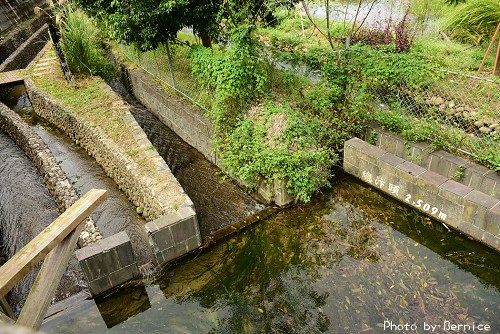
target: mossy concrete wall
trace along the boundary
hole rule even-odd
[[[113,55],[116,67],[120,68],[122,75],[122,80],[127,82],[128,87],[139,101],[164,124],[166,125],[178,135],[186,142],[203,154],[209,161],[222,168],[222,160],[213,152],[212,139],[214,131],[213,124],[206,115],[205,111],[188,101],[177,96],[165,93],[158,81],[142,70],[125,65],[125,62],[120,61],[118,55]],[[258,200],[268,203],[275,203],[280,206],[287,205],[293,201],[293,197],[290,196],[283,181],[276,181],[269,184],[261,179],[254,194]],[[241,180],[236,180],[241,186],[246,187],[246,183]]]
[[[500,199],[500,174],[476,163],[440,150],[435,150],[429,145],[425,143],[405,143],[401,136],[386,131],[375,125],[371,125],[363,137],[368,142],[370,139],[372,144],[397,156],[405,159],[445,177],[453,180],[491,196]]]
[[[413,163],[357,138],[353,138],[345,143],[344,150],[344,170],[383,192],[433,218],[446,224],[495,249],[500,251],[500,200],[427,169]]]

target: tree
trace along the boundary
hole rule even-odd
[[[143,51],[157,48],[159,44],[176,39],[177,32],[186,27],[191,27],[194,33],[200,36],[205,46],[210,46],[210,37],[215,36],[219,30],[217,20],[221,7],[221,3],[217,1],[187,0],[102,0],[95,1],[91,0],[75,0],[81,7],[104,24],[111,37],[128,44],[133,44]]]

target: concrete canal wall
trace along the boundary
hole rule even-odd
[[[42,6],[46,2],[43,0],[5,0],[0,3],[0,33],[7,30],[13,26],[19,23],[27,17],[34,14],[34,6]]]
[[[147,73],[132,66],[127,66],[125,61],[119,59],[118,55],[114,55],[115,66],[121,70],[122,80],[128,83],[128,87],[139,101],[164,124],[170,128],[186,142],[203,154],[210,161],[221,168],[222,160],[213,151],[212,138],[214,131],[212,123],[206,115],[205,111],[188,101],[177,96],[165,93],[160,83]],[[257,189],[254,195],[260,200],[267,203],[275,203],[280,206],[286,205],[292,202],[293,198],[289,195],[283,181],[277,180],[270,184],[261,178],[258,183]],[[242,186],[246,187],[245,181],[237,180]]]
[[[452,180],[431,170],[427,169],[376,146],[370,144],[358,138],[353,138],[345,143],[344,150],[344,170],[392,197],[445,224],[474,238],[495,249],[500,251],[500,200],[471,187]]]

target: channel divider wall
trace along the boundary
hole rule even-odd
[[[115,99],[114,106],[119,108],[123,120],[136,141],[137,148],[143,152],[152,163],[155,170],[153,177],[124,152],[95,125],[89,122],[51,97],[36,85],[32,79],[26,79],[25,84],[30,100],[36,113],[62,130],[100,164],[108,176],[116,182],[119,187],[137,207],[137,212],[143,215],[149,223],[143,227],[148,236],[153,261],[158,265],[183,255],[201,246],[201,237],[193,203],[171,172],[168,166],[154,148],[130,112],[131,107],[103,82],[100,88]],[[79,250],[76,254],[88,282],[91,294],[96,296],[140,275],[130,241],[125,232],[120,232]],[[43,54],[38,61],[43,61]],[[168,220],[168,224],[161,223]]]
[[[352,138],[344,144],[344,170],[386,194],[451,227],[483,243],[500,252],[500,200],[494,197],[460,183],[406,160],[358,138]]]

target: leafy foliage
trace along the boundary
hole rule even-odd
[[[127,44],[134,44],[139,50],[149,50],[156,49],[160,43],[175,39],[178,31],[185,27],[192,27],[194,32],[201,35],[209,34],[215,36],[218,30],[217,21],[218,14],[221,9],[221,3],[216,1],[176,0],[142,0],[138,1],[126,0],[101,0],[97,1],[87,0],[75,0],[79,5],[100,21],[106,27],[110,37]]]

